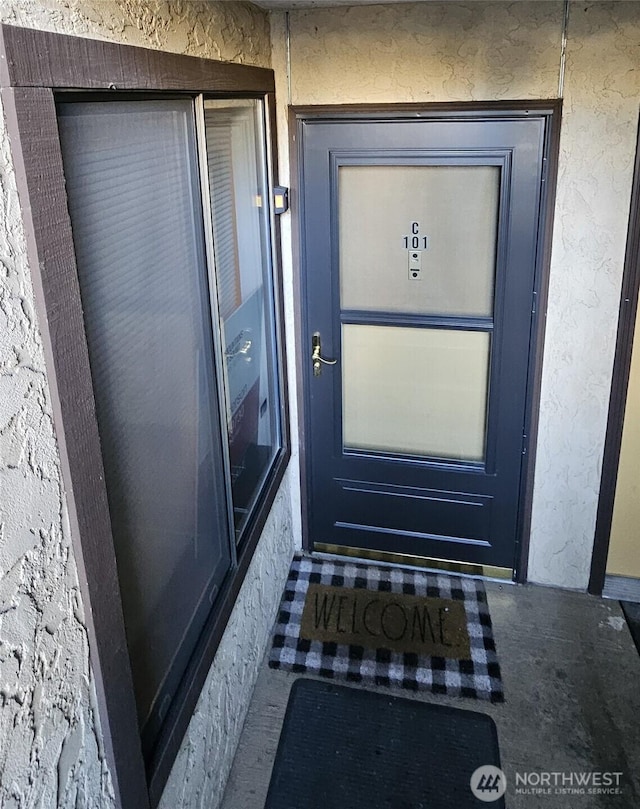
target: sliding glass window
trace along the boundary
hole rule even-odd
[[[248,527],[282,446],[281,399],[277,361],[269,188],[263,102],[259,100],[211,101],[191,97],[168,100],[65,100],[58,104],[59,129],[120,588],[143,746],[151,750],[224,585],[237,563],[236,544]]]
[[[269,248],[269,213],[264,130],[264,109],[262,100],[206,100],[204,116],[207,158],[207,175],[212,223],[214,261],[223,351],[224,393],[235,532],[238,540],[280,446],[279,401],[276,360],[271,255]]]

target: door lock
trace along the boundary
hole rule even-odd
[[[314,376],[320,376],[322,371],[322,364],[330,365],[335,365],[338,360],[327,360],[321,356],[321,341],[319,332],[317,332],[312,335],[312,352],[311,356]]]

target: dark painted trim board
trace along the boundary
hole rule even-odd
[[[540,231],[542,244],[538,248],[535,312],[532,321],[532,330],[527,414],[525,418],[525,432],[527,439],[525,446],[526,455],[522,477],[520,517],[518,529],[519,557],[516,566],[516,582],[523,583],[527,582],[530,545],[535,471],[540,410],[543,361],[546,330],[546,316],[549,293],[549,282],[560,145],[562,114],[562,100],[552,101],[545,157],[546,165],[541,193],[541,220]],[[545,102],[539,102],[543,108]]]
[[[97,40],[58,34],[26,28],[2,25],[5,58],[0,59],[0,80],[2,86],[49,87],[56,89],[178,91],[229,93],[248,92],[266,93],[275,91],[274,73],[270,69],[219,61]]]

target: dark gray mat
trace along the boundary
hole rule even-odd
[[[620,603],[636,648],[640,655],[640,603],[621,601]]]
[[[485,765],[500,766],[497,730],[494,721],[485,714],[437,705],[306,679],[299,679],[293,684],[277,752],[265,809],[452,809],[473,809],[489,805],[474,797],[469,780],[476,769]],[[497,809],[504,809],[504,797],[489,804]]]

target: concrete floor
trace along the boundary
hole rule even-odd
[[[618,603],[570,592],[527,585],[523,587],[487,582],[486,586],[505,689],[505,704],[491,705],[479,700],[440,697],[427,693],[416,695],[395,688],[389,693],[491,714],[497,723],[502,763],[508,782],[506,809],[640,809],[640,661]],[[223,800],[222,809],[263,809],[290,688],[298,675],[269,669],[264,660]],[[514,782],[516,772],[583,772],[595,770],[621,772],[621,795],[557,794],[517,794]],[[305,809],[302,795],[300,809]]]

